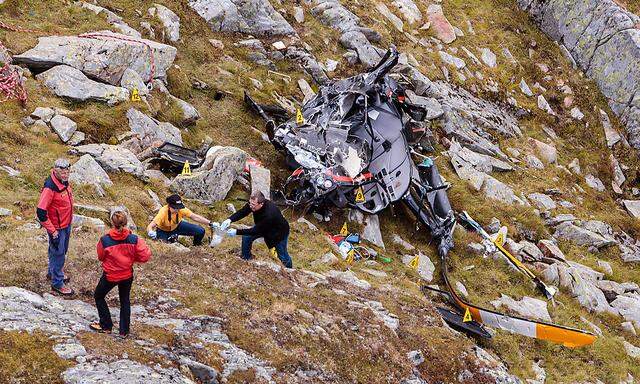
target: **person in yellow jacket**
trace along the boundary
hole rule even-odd
[[[193,237],[193,245],[197,246],[201,245],[206,232],[202,226],[190,223],[183,219],[187,218],[201,224],[211,226],[211,222],[204,217],[196,214],[184,206],[180,196],[176,194],[167,197],[167,205],[163,206],[153,220],[147,227],[147,233],[150,238],[171,242],[177,241],[178,236],[189,236]]]

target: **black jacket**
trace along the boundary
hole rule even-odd
[[[287,221],[283,216],[276,204],[269,200],[265,200],[263,207],[259,211],[253,212],[253,216],[255,225],[247,229],[239,229],[237,232],[238,235],[246,235],[259,237],[263,237],[267,246],[272,249],[278,243],[286,238],[289,234],[289,225]],[[252,213],[248,203],[228,218],[233,222],[238,221]]]

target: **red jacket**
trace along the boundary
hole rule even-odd
[[[117,282],[129,279],[133,276],[133,266],[134,262],[145,263],[151,258],[151,252],[144,240],[133,234],[127,228],[120,231],[112,228],[109,233],[101,238],[97,245],[97,250],[98,260],[102,261],[102,266],[108,282]]]
[[[65,228],[71,225],[73,214],[73,198],[71,186],[63,183],[57,179],[52,171],[51,176],[47,178],[42,189],[39,202],[37,208],[37,217],[43,227],[50,233],[52,233],[59,229]]]

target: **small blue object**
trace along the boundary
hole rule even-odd
[[[430,158],[428,157],[423,160],[423,162],[419,165],[422,167],[432,167],[433,165],[433,160]]]

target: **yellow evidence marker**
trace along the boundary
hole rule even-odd
[[[354,251],[353,249],[349,251],[347,255],[346,261],[348,264],[352,264],[354,261]]]
[[[342,227],[340,231],[340,235],[345,236],[349,235],[348,234],[348,230],[347,223],[345,222]]]
[[[408,264],[409,267],[415,270],[417,270],[419,265],[419,256],[415,256]]]
[[[465,311],[464,317],[463,318],[463,322],[469,322],[473,321],[471,314],[468,307],[467,307]]]
[[[277,252],[275,247],[274,247],[270,249],[271,253],[272,256],[275,257],[277,256]]]
[[[131,95],[131,101],[141,101],[141,96],[140,98],[139,92],[137,88],[134,88]]]
[[[297,109],[296,118],[296,123],[299,124],[304,124],[304,117],[300,109]]]
[[[191,172],[190,165],[188,161],[186,161],[183,167],[183,169],[181,175],[189,175],[193,174]]]
[[[366,202],[365,201],[365,199],[362,186],[361,187],[357,189],[355,201],[358,203]]]

